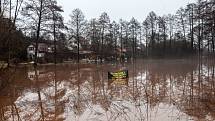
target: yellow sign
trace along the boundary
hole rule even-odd
[[[128,77],[128,70],[122,70],[124,71],[112,72],[108,72],[108,79],[111,80],[125,79],[129,78]]]

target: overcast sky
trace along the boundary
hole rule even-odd
[[[80,8],[83,12],[86,18],[89,19],[94,18],[98,18],[102,12],[107,12],[111,19],[117,21],[121,18],[126,20],[130,20],[133,16],[134,17],[140,21],[143,21],[146,17],[150,11],[154,11],[157,15],[162,15],[172,13],[170,14],[174,14],[180,7],[184,7],[186,4],[191,3],[197,1],[195,0],[59,0],[59,5],[63,6],[64,12],[63,14],[65,18],[65,20],[68,20],[69,16],[73,9],[78,8]]]

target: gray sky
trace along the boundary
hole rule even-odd
[[[98,18],[102,12],[107,12],[111,19],[117,21],[121,18],[126,20],[130,20],[133,16],[134,17],[140,21],[143,21],[146,17],[150,11],[154,11],[157,15],[162,15],[172,13],[170,14],[174,14],[180,7],[184,7],[186,4],[191,3],[197,1],[195,0],[59,0],[59,4],[63,6],[64,11],[63,15],[64,15],[66,21],[68,20],[69,16],[73,9],[78,8],[80,8],[83,12],[86,18],[89,19],[94,18]]]

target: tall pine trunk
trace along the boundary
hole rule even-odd
[[[42,16],[43,4],[43,0],[40,0],[40,5],[39,16],[38,20],[40,20],[38,22],[36,36],[36,44],[35,49],[34,62],[35,67],[36,66],[38,62],[38,56],[37,58],[38,52],[38,42],[40,37],[41,23]]]

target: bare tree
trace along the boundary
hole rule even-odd
[[[162,36],[161,35],[163,42],[163,52],[165,55],[166,51],[166,47],[167,35],[167,24],[166,20],[167,22],[167,17],[165,16],[161,17],[158,17],[158,22],[160,31]]]
[[[194,4],[190,4],[188,5],[187,6],[187,10],[189,18],[189,23],[190,33],[191,45],[191,49],[193,52],[194,48]]]
[[[24,25],[22,29],[26,31],[27,32],[29,32],[29,30],[33,31],[33,34],[34,32],[36,37],[35,40],[35,44],[36,42],[35,48],[34,61],[35,65],[37,65],[38,59],[38,42],[41,37],[41,33],[46,31],[45,27],[46,22],[50,21],[48,16],[50,12],[50,0],[29,0],[25,2],[24,5],[22,12],[23,17],[24,19],[22,25]]]
[[[51,11],[50,20],[52,20],[52,23],[50,27],[49,28],[51,29],[50,33],[52,33],[54,42],[54,61],[56,65],[57,62],[57,40],[62,32],[60,30],[64,29],[65,27],[64,28],[63,15],[62,17],[61,12],[63,12],[63,11],[62,7],[58,5],[56,0],[51,0],[50,3],[50,7],[49,7]]]
[[[79,63],[80,57],[80,36],[84,35],[83,34],[86,23],[86,21],[84,15],[80,9],[75,9],[71,12],[73,13],[70,15],[71,20],[70,18],[69,24],[69,28],[71,31],[72,36],[75,36],[77,44],[77,54],[78,52],[77,59],[78,63]]]
[[[151,32],[150,35],[151,33],[150,45],[151,43],[151,49],[154,50],[155,48],[155,33],[156,27],[155,29],[156,25],[157,16],[154,12],[150,12],[146,19],[146,20],[149,24]]]
[[[167,18],[167,22],[168,26],[167,25],[169,32],[169,49],[171,52],[172,47],[172,43],[174,31],[174,16],[170,14],[169,14]],[[170,52],[169,51],[169,53],[170,53]]]
[[[140,25],[138,21],[134,18],[132,18],[130,22],[130,25],[131,37],[133,41],[132,42],[132,56],[134,60],[136,57],[137,42],[137,38],[138,30],[140,27]]]
[[[91,48],[89,49],[95,52],[97,56],[99,55],[100,41],[99,43],[100,36],[100,32],[99,21],[95,18],[91,20],[90,20],[87,27],[87,39],[88,39],[92,42],[90,42],[91,44]],[[97,60],[98,57],[97,57],[95,57],[93,58]]]
[[[110,33],[112,40],[112,41],[114,44],[113,43],[114,49],[115,61],[117,61],[117,53],[118,49],[117,51],[118,41],[117,43],[119,32],[119,27],[118,22],[117,24],[114,20],[110,25],[111,26],[110,29]]]
[[[146,20],[145,22],[144,20],[143,25],[145,36],[145,42],[146,50],[145,48],[146,52],[146,56],[148,57],[148,50],[149,52],[148,48],[149,40],[148,42],[149,34],[149,24]]]
[[[107,13],[103,12],[105,13],[102,13],[99,19],[99,21],[101,28],[101,42],[100,57],[100,62],[102,63],[104,56],[104,37],[108,27],[109,27],[110,19]]]
[[[178,21],[179,29],[180,27],[183,33],[184,46],[186,46],[187,41],[186,43],[187,40],[186,37],[186,32],[187,34],[186,30],[187,24],[186,17],[186,13],[185,9],[181,8],[177,11],[176,16],[176,17]]]
[[[124,20],[120,19],[120,41],[121,51],[121,59],[125,58],[124,57],[122,57],[126,55],[122,55],[123,54],[122,51],[123,53],[123,48],[127,50],[129,45],[128,44],[129,29],[129,22],[128,22]]]

